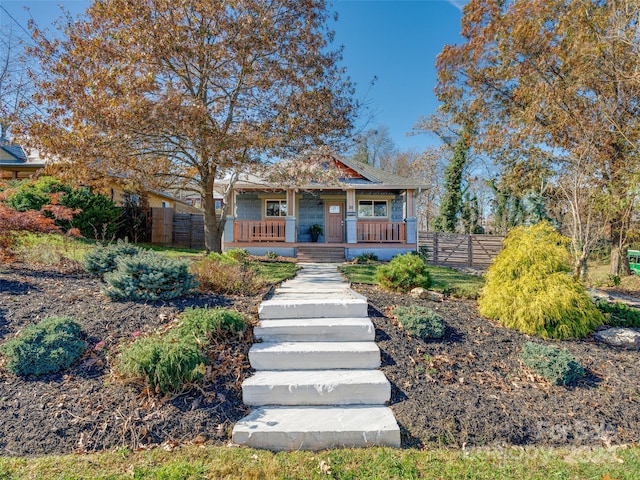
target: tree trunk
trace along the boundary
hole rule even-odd
[[[204,196],[203,197],[204,230],[205,249],[207,253],[213,252],[222,253],[222,237],[224,230],[224,225],[223,221],[218,221],[215,209],[215,201],[213,195],[213,191]]]
[[[579,258],[578,258],[574,265],[574,277],[578,279],[583,282],[586,282],[587,278],[587,273],[588,269],[587,262],[587,255],[583,255]]]
[[[625,244],[622,239],[622,234],[621,230],[622,226],[620,221],[613,221],[610,226],[611,228],[611,241],[610,274],[616,276],[627,276],[631,274],[627,256],[628,245]]]

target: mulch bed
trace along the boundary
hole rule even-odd
[[[440,303],[384,292],[375,287],[361,285],[353,287],[369,299],[371,316],[377,330],[376,340],[382,351],[383,369],[392,384],[392,407],[403,432],[403,447],[421,447],[442,444],[461,447],[492,445],[604,445],[640,441],[640,353],[608,347],[589,340],[562,342],[587,369],[588,376],[575,387],[555,387],[524,371],[518,359],[524,341],[537,340],[506,329],[478,316],[474,301],[448,300]],[[168,328],[177,313],[189,306],[223,306],[236,309],[255,318],[262,297],[202,295],[170,302],[115,302],[100,294],[101,282],[81,272],[63,273],[19,264],[0,267],[0,341],[10,337],[28,324],[53,315],[68,315],[80,322],[89,349],[80,363],[62,374],[21,380],[0,368],[0,453],[6,455],[30,455],[96,451],[126,446],[134,450],[160,444],[224,444],[229,441],[232,424],[249,411],[241,402],[240,382],[249,372],[246,354],[250,345],[250,333],[230,346],[219,345],[212,353],[214,372],[206,382],[177,397],[163,398],[145,391],[142,385],[122,381],[109,368],[119,346],[143,335]],[[409,336],[386,315],[388,307],[415,303],[436,309],[446,323],[445,338],[426,342]]]

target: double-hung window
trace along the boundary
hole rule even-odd
[[[388,218],[388,202],[385,200],[358,200],[358,217],[363,218]]]
[[[287,214],[287,201],[284,199],[280,200],[265,200],[265,217],[269,218],[278,217],[285,217]]]

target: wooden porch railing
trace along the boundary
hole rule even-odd
[[[285,242],[285,220],[279,220],[255,221],[237,220],[234,223],[234,242],[241,242],[268,241],[275,242]]]
[[[367,242],[374,243],[406,243],[406,224],[403,222],[367,222],[357,221],[357,241],[367,243]]]

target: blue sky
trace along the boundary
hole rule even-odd
[[[460,31],[461,9],[466,0],[334,0],[333,9],[338,12],[339,20],[332,25],[336,32],[335,45],[344,45],[344,63],[352,80],[356,83],[358,99],[366,96],[369,106],[377,114],[368,127],[388,126],[391,136],[400,148],[421,151],[427,146],[434,143],[435,139],[428,135],[406,137],[419,116],[434,113],[438,105],[433,92],[436,80],[435,62],[437,55],[446,44],[461,43]],[[62,5],[73,14],[84,11],[90,2],[83,0],[44,0],[36,1],[14,0],[0,0],[0,5],[24,27],[31,15],[42,28],[48,25],[59,15],[58,5]],[[0,9],[0,23],[16,25],[6,12]],[[378,78],[372,88],[369,84],[374,77]]]

